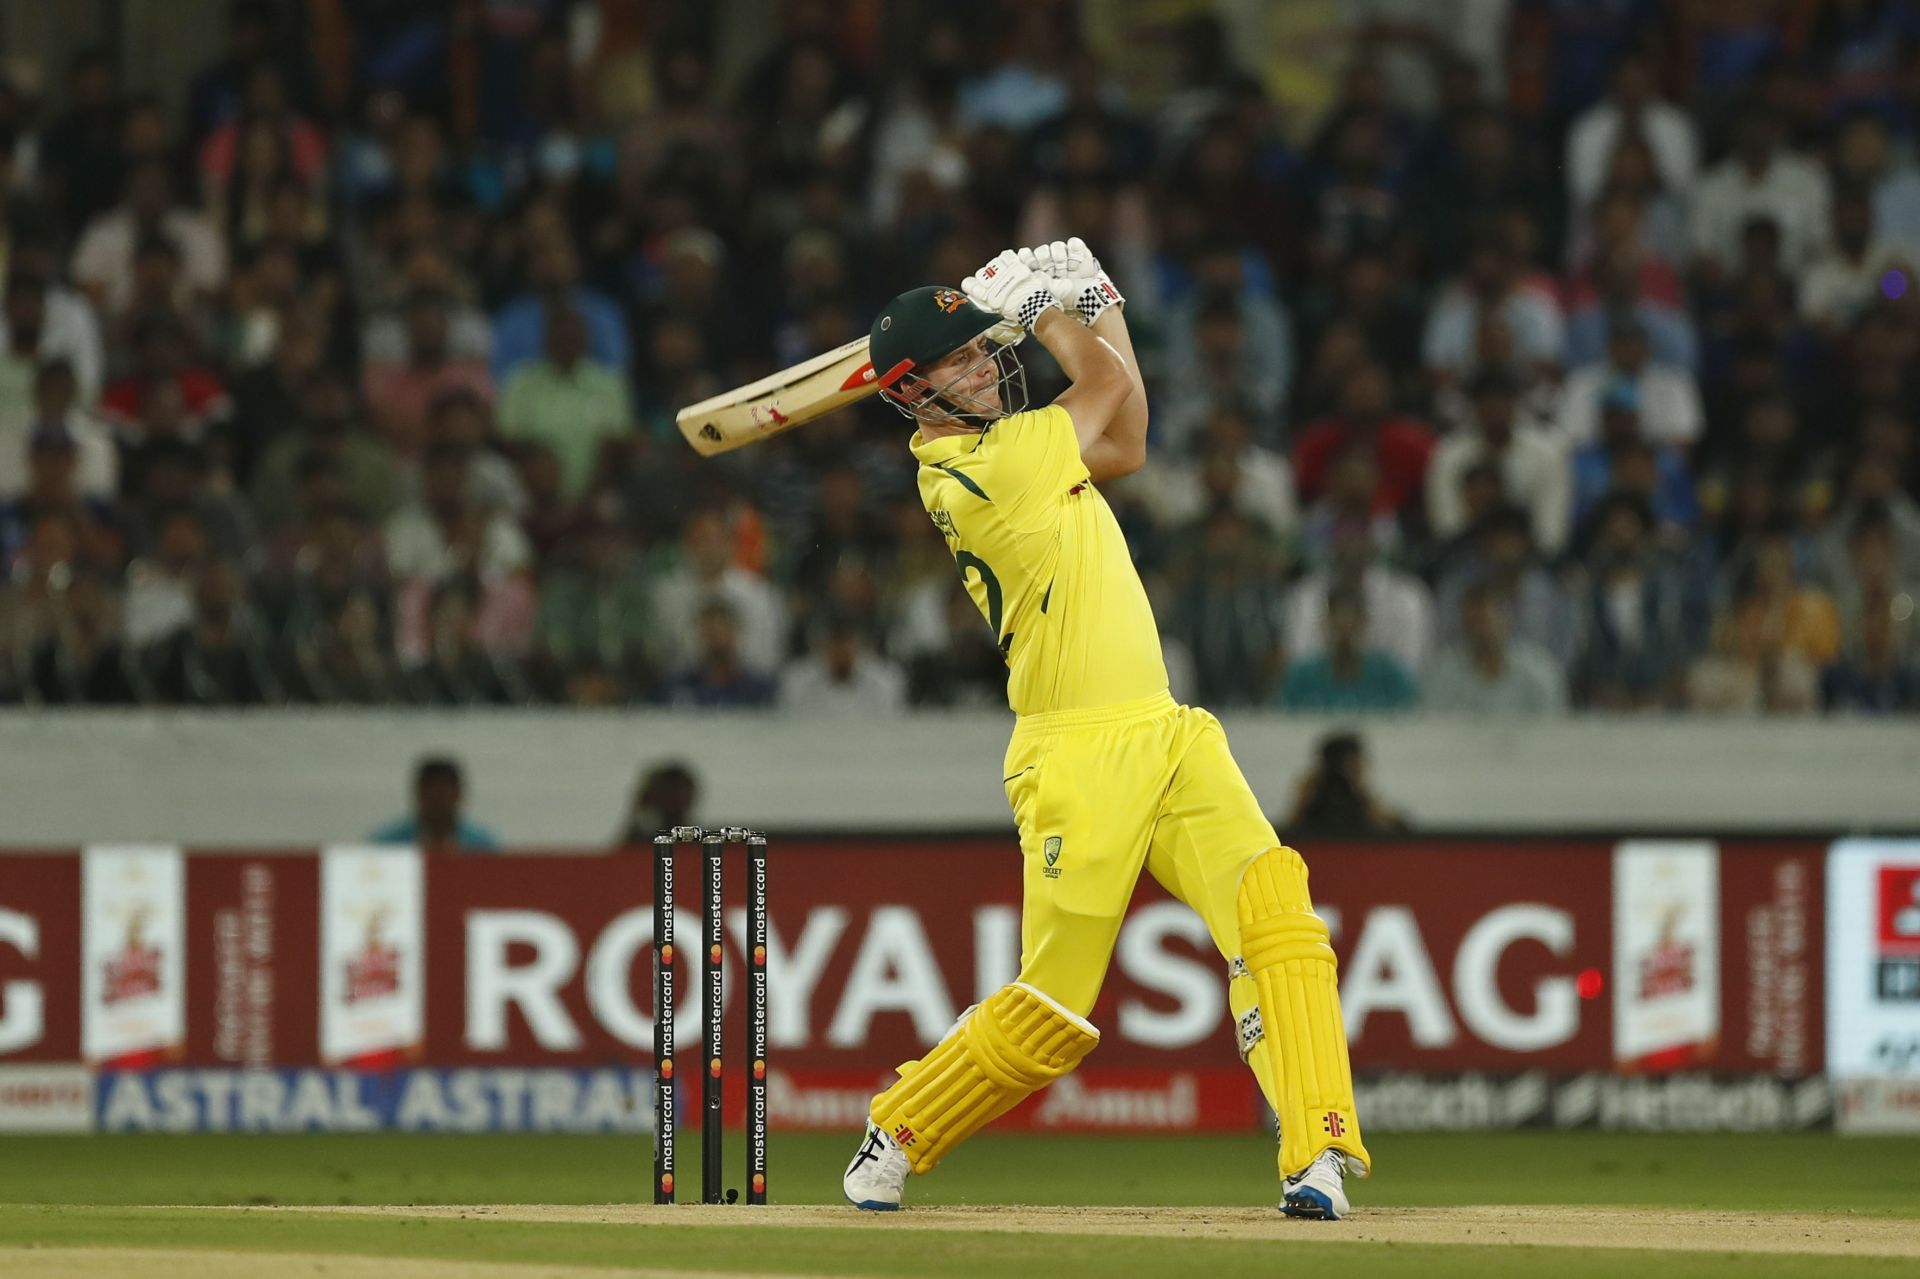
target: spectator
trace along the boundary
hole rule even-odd
[[[453,389],[439,395],[428,406],[426,446],[429,451],[437,446],[448,446],[466,452],[470,460],[469,495],[479,509],[523,518],[529,514],[531,500],[517,464],[499,450],[487,401],[467,389]],[[521,443],[514,451],[522,455],[546,450],[535,444]]]
[[[81,225],[108,206],[118,188],[123,108],[114,60],[106,48],[94,45],[75,52],[70,64],[67,111],[47,127],[39,149],[50,203],[56,216],[66,225]]]
[[[669,760],[649,766],[639,779],[622,829],[616,837],[615,845],[617,849],[650,850],[654,835],[694,824],[699,798],[699,783],[690,766],[681,760]]]
[[[1333,586],[1360,590],[1364,600],[1363,614],[1369,625],[1363,647],[1385,649],[1407,672],[1423,669],[1432,649],[1432,598],[1421,580],[1387,565],[1378,555],[1368,526],[1350,522],[1333,530],[1329,566],[1301,578],[1288,592],[1286,607],[1286,636],[1291,655],[1296,659],[1320,655],[1327,645],[1327,603]]]
[[[1771,632],[1768,604],[1750,581],[1744,581],[1731,609],[1715,617],[1708,651],[1690,669],[1687,691],[1689,708],[1703,712],[1805,713],[1818,707],[1818,672],[1803,655],[1780,646]]]
[[[315,126],[296,114],[289,99],[284,73],[273,62],[264,60],[253,63],[246,72],[242,110],[212,130],[198,151],[197,162],[211,209],[225,208],[229,192],[237,188],[253,156],[262,146],[283,153],[287,172],[311,190],[323,180],[327,148],[325,138]]]
[[[1648,500],[1663,530],[1686,530],[1698,523],[1699,511],[1694,486],[1680,450],[1649,440],[1644,423],[1641,392],[1633,382],[1623,380],[1610,383],[1601,394],[1599,438],[1578,448],[1572,458],[1574,527],[1584,529],[1595,511],[1611,495],[1628,491]]]
[[[360,356],[370,364],[406,364],[410,345],[407,301],[414,296],[442,298],[447,306],[447,350],[458,361],[488,361],[492,346],[492,329],[487,315],[474,301],[475,288],[438,243],[409,235],[397,250],[400,259],[389,265],[385,278],[368,282],[361,297],[372,313],[360,333]]]
[[[227,9],[228,48],[223,57],[193,77],[188,96],[188,120],[191,142],[199,144],[216,129],[241,114],[245,100],[246,74],[250,66],[275,56],[273,9],[265,0],[232,0]]]
[[[154,531],[150,552],[133,561],[127,568],[127,587],[124,621],[127,643],[140,650],[189,624],[195,584],[207,557],[206,533],[196,513],[190,507],[176,506],[157,513],[153,522]]]
[[[1353,445],[1373,449],[1378,484],[1372,502],[1375,513],[1404,514],[1418,505],[1435,440],[1431,429],[1420,420],[1393,412],[1391,384],[1383,367],[1371,362],[1358,367],[1346,382],[1337,414],[1305,427],[1295,445],[1293,461],[1301,496],[1310,501],[1324,493],[1333,461]]]
[[[710,644],[695,645],[709,599],[717,596],[730,606],[725,628],[737,646],[739,660],[757,674],[766,675],[778,669],[784,646],[785,620],[779,596],[763,577],[734,562],[734,552],[723,517],[711,510],[701,509],[688,518],[680,540],[679,563],[659,580],[654,591],[655,647],[671,670],[682,671],[693,665]],[[720,628],[716,621],[710,628],[717,635]]]
[[[111,382],[102,398],[102,411],[125,441],[136,445],[153,432],[157,413],[164,416],[163,430],[197,442],[211,426],[229,416],[231,404],[218,373],[195,359],[187,331],[176,317],[156,316],[144,322],[134,337],[138,360],[132,372]]]
[[[130,682],[121,666],[117,630],[103,634],[97,629],[103,621],[118,622],[112,608],[86,588],[102,576],[90,569],[83,555],[82,533],[72,515],[62,512],[36,514],[15,534],[16,546],[8,558],[8,587],[0,590],[0,701],[59,702],[74,700],[74,693],[99,693],[101,702],[132,701]],[[113,652],[114,664],[95,667],[91,658]],[[85,608],[90,593],[100,608]],[[121,673],[120,680],[94,678]],[[86,651],[76,651],[78,638]]]
[[[405,691],[393,653],[391,611],[379,577],[366,569],[359,552],[364,530],[349,512],[338,508],[320,520],[297,577],[287,584],[282,602],[285,685],[296,700],[318,704],[376,705],[402,700]]]
[[[1485,585],[1502,608],[1516,641],[1547,652],[1562,670],[1571,666],[1579,654],[1581,622],[1563,587],[1544,566],[1531,539],[1529,520],[1523,511],[1507,506],[1497,507],[1472,528],[1462,553],[1439,581],[1436,612],[1440,620],[1440,641],[1450,645],[1465,641],[1458,627],[1466,591],[1477,585]]]
[[[1282,617],[1275,605],[1286,559],[1271,530],[1222,503],[1177,535],[1169,556],[1168,589],[1178,603],[1167,623],[1169,634],[1183,645],[1192,660],[1195,698],[1212,705],[1263,705],[1270,700],[1282,669]]]
[[[543,580],[535,629],[535,649],[547,672],[551,693],[572,704],[584,700],[575,680],[607,681],[617,697],[646,694],[653,681],[653,665],[648,649],[651,626],[648,586],[628,531],[609,520],[591,520],[578,527]]]
[[[151,238],[170,244],[178,255],[180,271],[173,303],[177,308],[191,308],[199,301],[213,297],[227,279],[227,252],[214,226],[204,215],[176,204],[166,164],[157,160],[141,163],[127,174],[125,203],[86,225],[74,252],[72,268],[75,281],[103,313],[118,317],[134,298],[136,252]]]
[[[396,453],[405,458],[417,458],[424,449],[429,411],[438,398],[452,392],[467,392],[486,402],[492,400],[493,384],[483,360],[456,356],[450,345],[450,300],[440,292],[418,292],[409,298],[406,305],[407,352],[404,360],[392,363],[368,362],[363,377],[363,393],[376,425]]]
[[[1170,529],[1196,519],[1221,500],[1283,538],[1295,529],[1299,520],[1292,468],[1284,455],[1253,442],[1250,421],[1242,408],[1227,404],[1216,407],[1208,418],[1191,457],[1166,457],[1155,467],[1152,484],[1142,486],[1138,496],[1148,505],[1155,525]]]
[[[1566,356],[1569,368],[1598,365],[1606,361],[1612,332],[1617,321],[1630,319],[1641,327],[1654,365],[1679,369],[1697,375],[1700,371],[1700,341],[1693,321],[1685,306],[1677,276],[1661,264],[1651,263],[1639,252],[1618,249],[1597,254],[1585,275],[1576,274],[1568,283]]]
[[[217,561],[204,565],[192,582],[191,617],[156,643],[144,659],[156,700],[168,705],[249,706],[279,702],[282,698],[267,648],[251,617],[243,580],[233,566]]]
[[[1867,192],[1843,187],[1834,197],[1832,207],[1831,239],[1825,252],[1813,261],[1800,280],[1799,312],[1805,321],[1834,340],[1884,294],[1897,296],[1920,281],[1913,267],[1920,252],[1879,238],[1873,220],[1873,205]]]
[[[1912,255],[1920,253],[1920,177],[1909,160],[1897,159],[1884,123],[1871,115],[1856,115],[1841,125],[1835,144],[1833,162],[1835,184],[1865,190],[1871,198],[1871,222],[1880,238]]]
[[[264,584],[274,627],[284,637],[318,625],[318,619],[357,593],[376,599],[384,627],[391,628],[391,595],[379,528],[362,517],[339,482],[339,473],[319,464],[310,476],[297,523],[279,536],[269,557]]]
[[[1396,400],[1414,402],[1413,398],[1426,390],[1418,375],[1425,314],[1424,300],[1384,248],[1366,245],[1348,254],[1340,268],[1335,291],[1328,301],[1328,312],[1302,350],[1313,350],[1334,324],[1351,325],[1363,340],[1363,345],[1394,374]]]
[[[1822,674],[1822,701],[1827,710],[1879,714],[1920,711],[1920,663],[1913,658],[1913,597],[1907,596],[1903,600],[1887,597],[1869,598],[1856,623],[1857,643]]]
[[[364,422],[353,386],[337,372],[323,369],[313,374],[298,391],[299,414],[286,431],[268,447],[256,470],[251,492],[253,506],[263,526],[276,532],[292,526],[300,515],[300,491],[308,479],[321,472],[333,475],[341,487],[340,499],[349,500],[368,518],[382,523],[394,513],[401,501],[402,481],[391,450]]]
[[[897,713],[906,707],[907,676],[897,665],[873,651],[865,639],[865,628],[860,617],[837,611],[821,625],[813,654],[790,662],[780,675],[778,699],[782,709],[809,713],[875,715]]]
[[[722,595],[708,596],[697,614],[696,644],[691,663],[668,684],[668,703],[682,708],[742,708],[771,706],[777,690],[771,677],[745,664],[735,609]]]
[[[1495,587],[1484,581],[1468,588],[1461,602],[1459,623],[1464,642],[1443,648],[1423,681],[1422,706],[1429,711],[1494,715],[1554,715],[1565,711],[1566,693],[1562,671],[1546,652],[1510,635],[1510,619]]]
[[[1658,708],[1675,704],[1697,631],[1698,605],[1691,599],[1680,569],[1653,542],[1653,513],[1643,498],[1617,494],[1607,499],[1594,517],[1595,533],[1587,559],[1587,641],[1575,668],[1575,683],[1582,701],[1591,708],[1618,711]]]
[[[1369,526],[1373,544],[1382,555],[1392,559],[1404,550],[1400,521],[1392,511],[1374,513],[1374,499],[1380,487],[1373,449],[1364,442],[1353,442],[1336,455],[1324,494],[1308,509],[1300,531],[1301,552],[1304,562],[1315,567],[1325,566],[1332,560],[1334,540],[1342,528],[1359,523]]]
[[[562,494],[572,500],[583,495],[596,470],[602,442],[631,430],[633,414],[624,379],[614,367],[588,359],[586,322],[579,313],[563,303],[550,308],[545,319],[545,357],[519,365],[503,389],[499,415],[501,436],[510,440],[533,440],[552,449],[561,464]]]
[[[1344,731],[1326,734],[1318,743],[1316,766],[1301,778],[1290,814],[1276,825],[1286,834],[1342,837],[1405,833],[1409,827],[1406,817],[1386,804],[1372,789],[1364,746],[1358,734]]]
[[[1859,652],[1864,640],[1857,626],[1874,605],[1873,601],[1886,601],[1898,621],[1911,614],[1914,600],[1920,600],[1920,563],[1903,559],[1889,510],[1879,503],[1862,507],[1841,531],[1845,538],[1843,558],[1827,551],[1819,570],[1834,583],[1834,599],[1843,626],[1843,646],[1850,652]]]
[[[1486,328],[1501,328],[1514,353],[1534,379],[1557,376],[1565,351],[1564,324],[1557,302],[1551,293],[1528,282],[1503,232],[1485,227],[1472,237],[1460,276],[1444,288],[1431,310],[1423,341],[1423,362],[1436,384],[1444,387],[1465,379],[1477,361]]]
[[[145,682],[131,653],[121,642],[120,596],[102,574],[73,571],[69,560],[45,561],[29,556],[27,571],[12,593],[0,593],[0,697],[17,696],[31,705],[129,705],[148,698]],[[46,529],[65,528],[64,520],[50,519]]]
[[[401,608],[424,607],[423,635],[400,646],[406,663],[405,682],[412,702],[434,706],[500,706],[530,701],[530,691],[504,645],[487,643],[488,601],[483,583],[471,573],[457,572],[433,582],[415,582],[413,593],[424,605],[403,597]]]
[[[1430,261],[1449,264],[1462,260],[1476,227],[1497,222],[1510,208],[1539,208],[1545,201],[1535,182],[1525,153],[1514,136],[1514,124],[1508,113],[1491,105],[1474,104],[1456,113],[1447,127],[1442,155],[1418,197],[1423,222],[1421,239]]]
[[[1163,448],[1179,453],[1189,447],[1222,388],[1232,388],[1258,429],[1258,438],[1271,443],[1292,382],[1292,324],[1263,260],[1234,244],[1210,244],[1194,255],[1188,292],[1167,309],[1168,381]]]
[[[1899,564],[1910,574],[1920,562],[1920,503],[1900,482],[1898,461],[1883,450],[1861,449],[1845,470],[1842,496],[1830,514],[1825,556],[1838,573],[1845,557],[1844,533],[1870,512],[1884,512]]]
[[[1556,555],[1568,536],[1571,516],[1571,468],[1562,444],[1546,430],[1517,423],[1519,384],[1505,370],[1491,369],[1479,373],[1468,386],[1470,419],[1466,429],[1455,431],[1440,442],[1426,478],[1426,509],[1430,530],[1437,538],[1452,538],[1466,531],[1468,524],[1461,498],[1461,480],[1469,468],[1486,462],[1496,468],[1503,497],[1528,512],[1536,545],[1549,556]]]
[[[74,468],[72,483],[74,492],[86,498],[110,500],[118,485],[119,457],[112,436],[103,424],[76,405],[76,382],[71,366],[63,359],[42,362],[34,376],[32,414],[23,421],[24,430],[16,430],[12,422],[0,422],[0,499],[15,497],[26,488],[33,439],[71,441]]]
[[[1387,652],[1366,646],[1367,618],[1364,594],[1350,587],[1336,586],[1328,590],[1326,606],[1326,649],[1319,654],[1296,659],[1287,670],[1278,704],[1289,711],[1324,713],[1388,712],[1411,709],[1418,695],[1412,676]]]
[[[1782,120],[1773,109],[1756,102],[1743,105],[1735,115],[1733,153],[1700,177],[1690,196],[1690,236],[1698,270],[1710,285],[1734,275],[1743,255],[1741,240],[1752,218],[1767,218],[1779,230],[1781,263],[1790,271],[1802,270],[1825,247],[1830,221],[1828,180],[1816,164],[1788,149]]]
[[[865,573],[888,557],[888,538],[867,509],[865,484],[859,469],[850,463],[829,463],[819,472],[817,505],[811,523],[800,539],[808,546],[780,575],[793,585],[788,598],[789,633],[804,644],[816,611],[827,607],[836,576],[849,570]]]
[[[1799,411],[1790,398],[1778,393],[1762,393],[1752,398],[1740,414],[1737,433],[1722,429],[1720,438],[1708,442],[1696,493],[1705,518],[1723,525],[1718,552],[1725,557],[1739,544],[1741,527],[1757,528],[1768,517],[1781,513],[1810,516],[1823,513],[1833,500],[1835,458],[1815,445],[1802,428]],[[1755,497],[1756,485],[1763,496]]]
[[[627,324],[617,304],[603,294],[580,285],[579,259],[573,245],[560,233],[549,230],[532,249],[529,273],[530,292],[507,306],[494,319],[491,370],[493,382],[504,386],[519,364],[539,358],[547,348],[544,329],[549,308],[556,298],[562,299],[586,320],[589,352],[596,362],[626,373],[631,359]]]
[[[1618,317],[1610,327],[1607,362],[1575,370],[1568,378],[1558,418],[1560,428],[1572,447],[1584,446],[1596,440],[1605,397],[1622,387],[1631,388],[1644,438],[1658,446],[1691,446],[1700,436],[1705,425],[1699,393],[1692,376],[1682,368],[1653,363],[1646,331],[1631,317]]]
[[[462,767],[456,759],[444,755],[421,758],[414,770],[412,813],[382,826],[369,836],[373,843],[416,845],[427,852],[497,852],[499,844],[492,831],[469,820],[464,816],[465,791]]]
[[[1314,162],[1308,172],[1311,229],[1307,249],[1311,266],[1323,269],[1355,250],[1387,244],[1402,214],[1401,163],[1405,152],[1392,116],[1375,105],[1356,105],[1355,109],[1333,115],[1314,146]],[[1377,71],[1357,63],[1350,73],[1349,87],[1368,78],[1378,81]]]
[[[471,498],[471,454],[454,444],[438,444],[429,452],[422,478],[420,500],[393,516],[384,529],[388,569],[401,593],[401,652],[403,659],[419,658],[427,652],[430,608],[438,585],[459,575],[471,575],[481,596],[476,603],[478,632],[489,645],[523,652],[532,622],[531,588],[526,579],[531,566],[531,548],[518,525],[504,514],[482,510]]]
[[[78,482],[78,445],[73,437],[57,426],[36,431],[26,444],[27,472],[25,485],[13,500],[0,504],[0,556],[9,557],[22,546],[28,529],[41,517],[56,515],[70,520],[79,542],[76,548],[84,564],[104,572],[116,572],[123,566],[126,547],[125,528],[119,513],[107,500],[81,491]]]
[[[1643,138],[1651,152],[1661,183],[1670,189],[1684,191],[1692,185],[1697,170],[1699,147],[1693,122],[1684,111],[1657,96],[1654,62],[1645,52],[1631,50],[1613,64],[1608,95],[1575,118],[1567,137],[1566,176],[1570,201],[1580,205],[1599,196],[1618,145],[1624,138]]]
[[[271,357],[250,367],[232,383],[232,412],[228,426],[236,480],[243,485],[252,483],[262,458],[276,442],[294,433],[300,423],[307,384],[320,372],[323,356],[321,328],[315,317],[296,307],[277,319],[278,334]]]
[[[6,264],[6,276],[20,280],[20,297],[0,312],[0,345],[34,357],[43,365],[58,362],[65,365],[75,383],[74,398],[80,405],[91,406],[99,397],[103,385],[106,357],[98,315],[84,296],[59,282],[50,245],[22,239],[12,242],[0,256]],[[15,343],[11,331],[17,312],[18,321],[29,330]]]

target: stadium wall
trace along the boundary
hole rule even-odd
[[[603,848],[619,827],[638,769],[665,756],[688,760],[702,781],[701,819],[758,825],[775,832],[1001,832],[1012,828],[997,770],[1011,721],[998,713],[835,721],[779,715],[545,712],[14,713],[0,717],[0,801],[10,846],[165,840],[201,846],[299,846],[358,839],[405,808],[411,763],[424,752],[453,752],[467,765],[469,814],[512,847]],[[1920,736],[1909,723],[1875,722],[1751,720],[1591,719],[1538,723],[1421,718],[1364,723],[1375,787],[1420,829],[1557,833],[1581,831],[1920,831]],[[1225,717],[1237,758],[1270,812],[1283,814],[1329,720],[1244,714]]]

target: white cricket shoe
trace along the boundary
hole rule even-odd
[[[1347,1158],[1339,1149],[1329,1148],[1320,1153],[1304,1170],[1284,1179],[1281,1211],[1288,1216],[1311,1219],[1337,1220],[1347,1215],[1350,1206],[1344,1190],[1344,1183],[1347,1170]]]
[[[874,1211],[894,1211],[900,1208],[905,1183],[911,1171],[908,1159],[893,1139],[869,1121],[862,1144],[843,1175],[843,1191],[847,1200],[859,1209]]]

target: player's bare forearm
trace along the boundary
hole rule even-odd
[[[1072,384],[1054,403],[1072,417],[1083,461],[1096,482],[1131,472],[1140,462],[1107,438],[1114,421],[1135,395],[1136,379],[1126,358],[1107,340],[1056,307],[1041,313],[1032,331],[1060,365]],[[1144,421],[1140,440],[1144,448]]]
[[[1138,362],[1121,305],[1108,306],[1095,320],[1090,331],[1115,349],[1125,363],[1134,393],[1122,404],[1109,425],[1104,440],[1122,458],[1132,458],[1131,471],[1144,464],[1149,420],[1148,399]]]

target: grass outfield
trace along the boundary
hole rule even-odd
[[[310,1256],[389,1258],[365,1273],[429,1279],[467,1273],[522,1279],[636,1269],[641,1273],[974,1275],[994,1270],[1134,1276],[1204,1273],[1215,1279],[1321,1262],[1383,1276],[1621,1275],[1654,1265],[1659,1277],[1920,1275],[1920,1139],[1840,1139],[1826,1134],[1669,1136],[1584,1133],[1382,1136],[1373,1143],[1381,1175],[1354,1187],[1359,1212],[1347,1223],[1290,1223],[1277,1218],[1271,1147],[1253,1137],[1160,1138],[981,1136],[908,1191],[918,1211],[892,1218],[794,1206],[834,1204],[851,1137],[778,1134],[771,1159],[773,1214],[743,1209],[532,1208],[525,1205],[613,1205],[645,1199],[650,1167],[647,1138],[425,1135],[10,1137],[0,1142],[0,1274],[73,1276],[261,1273],[275,1252],[274,1270]],[[500,1209],[370,1213],[379,1205],[516,1205]],[[698,1140],[682,1140],[681,1186],[698,1187]],[[1587,1205],[1589,1210],[1491,1209],[1486,1205]],[[737,1185],[739,1137],[728,1135]],[[332,1207],[330,1212],[280,1210],[293,1204]],[[1077,1212],[1050,1212],[1036,1205],[1084,1206]]]

